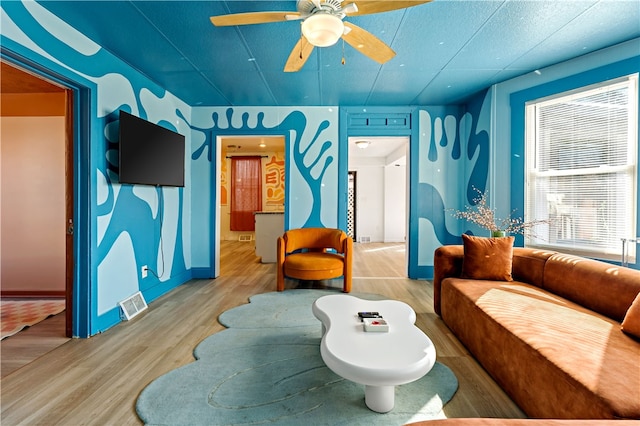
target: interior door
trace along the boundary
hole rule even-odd
[[[66,262],[65,267],[66,274],[65,293],[66,304],[65,315],[65,333],[67,337],[73,337],[73,293],[75,270],[75,254],[74,235],[75,231],[74,214],[75,201],[74,196],[74,140],[73,135],[74,123],[73,104],[74,106],[73,92],[67,89],[65,99],[66,103],[65,108],[66,113],[65,120],[65,209],[66,226],[65,253]]]

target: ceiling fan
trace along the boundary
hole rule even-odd
[[[426,3],[432,0],[357,0],[297,0],[297,11],[293,12],[277,11],[253,12],[214,16],[209,19],[216,26],[232,26],[268,23],[286,21],[301,20],[302,36],[294,47],[285,65],[284,72],[296,72],[302,68],[315,47],[327,47],[335,44],[341,38],[350,45],[368,57],[381,64],[385,63],[395,56],[395,52],[387,45],[377,37],[362,28],[344,20],[346,16],[358,16],[383,12],[406,8]]]

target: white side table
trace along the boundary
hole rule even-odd
[[[422,331],[415,326],[416,315],[412,308],[403,302],[391,300],[375,301],[361,299],[350,295],[337,294],[321,297],[315,301],[312,308],[314,314],[323,324],[323,336],[321,344],[321,356],[328,367],[337,374],[351,381],[365,385],[365,403],[371,410],[382,413],[392,410],[394,406],[395,386],[415,381],[429,372],[435,363],[436,353],[433,343]],[[389,332],[365,332],[362,323],[356,314],[362,311],[378,311],[389,324]]]

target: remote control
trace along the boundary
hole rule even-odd
[[[358,316],[362,322],[364,318],[382,318],[382,316],[378,313],[380,312],[358,312]]]

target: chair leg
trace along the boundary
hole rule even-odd
[[[277,274],[277,291],[283,291],[285,287],[284,286],[284,275],[281,269],[278,269]]]
[[[350,274],[343,276],[344,281],[343,282],[343,292],[346,293],[350,293],[351,291],[352,286],[352,282]]]

